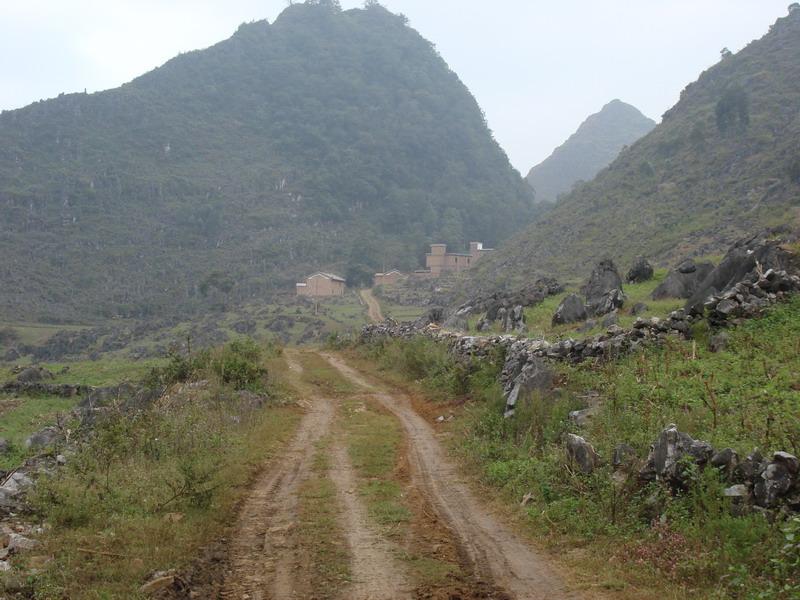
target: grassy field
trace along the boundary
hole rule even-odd
[[[382,311],[385,317],[394,319],[399,322],[414,321],[425,314],[427,310],[425,307],[409,306],[399,305],[391,303],[381,298],[380,302]]]
[[[661,429],[672,422],[697,439],[707,440],[719,448],[731,446],[743,457],[757,447],[766,455],[778,449],[800,454],[800,297],[770,309],[767,315],[731,330],[728,349],[716,354],[706,350],[708,332],[697,328],[695,342],[676,339],[614,362],[558,367],[558,393],[526,398],[513,419],[503,419],[504,400],[496,380],[500,363],[485,362],[466,370],[433,343],[422,340],[362,348],[359,352],[390,375],[402,375],[410,386],[436,403],[447,403],[457,417],[451,425],[454,454],[520,522],[520,528],[543,540],[583,570],[594,563],[604,579],[597,585],[612,586],[636,597],[785,600],[800,597],[800,549],[793,541],[800,532],[800,519],[771,523],[756,512],[736,518],[721,491],[727,485],[713,468],[697,473],[688,492],[673,494],[655,484],[639,484],[635,467],[622,479],[613,477],[609,459],[616,444],[629,443],[642,461]],[[577,432],[591,442],[605,462],[588,477],[570,468],[561,439],[565,432]],[[600,411],[584,430],[568,420],[569,411],[585,407],[588,391],[599,392]],[[530,500],[524,511],[518,508],[524,495]]]

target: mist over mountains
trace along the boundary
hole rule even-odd
[[[526,179],[536,192],[536,202],[554,203],[561,194],[569,192],[576,183],[588,181],[594,178],[598,172],[610,164],[624,147],[636,141],[648,133],[655,127],[656,123],[644,115],[636,108],[619,100],[613,100],[604,106],[599,112],[588,117],[573,134],[546,159],[531,169]]]
[[[471,285],[495,286],[501,282],[521,281],[543,271],[572,278],[587,273],[598,257],[610,257],[625,264],[642,254],[664,265],[684,257],[721,253],[730,243],[766,226],[797,223],[800,207],[800,57],[800,11],[796,10],[777,21],[767,34],[738,53],[726,55],[682,92],[679,102],[664,115],[662,123],[642,139],[623,150],[616,160],[591,181],[580,185],[478,267]]]

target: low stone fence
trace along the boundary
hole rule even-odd
[[[510,335],[474,336],[443,329],[435,325],[424,325],[388,321],[363,327],[360,340],[367,342],[388,338],[412,339],[418,335],[446,345],[458,359],[484,358],[500,349],[506,356],[500,379],[506,399],[506,416],[513,415],[516,403],[521,394],[548,385],[550,377],[546,361],[564,361],[575,363],[590,359],[611,359],[645,346],[660,343],[670,336],[690,338],[692,325],[705,319],[715,328],[760,314],[767,307],[779,301],[788,294],[800,291],[800,277],[781,271],[770,270],[763,272],[756,270],[721,294],[711,296],[701,305],[672,312],[665,320],[655,317],[648,319],[639,318],[629,330],[614,324],[604,333],[578,340],[568,339],[553,342]]]

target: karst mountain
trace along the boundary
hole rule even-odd
[[[537,202],[553,203],[559,196],[570,191],[576,183],[590,180],[613,161],[624,147],[633,143],[651,131],[657,123],[645,116],[635,107],[618,100],[613,100],[604,106],[599,112],[588,117],[573,134],[546,159],[531,169],[526,178],[528,182],[535,190]]]
[[[162,314],[191,314],[216,303],[239,302],[293,289],[296,278],[322,268],[361,278],[381,266],[414,268],[429,241],[459,244],[475,239],[495,245],[531,220],[534,195],[492,136],[474,98],[433,47],[400,17],[375,4],[359,10],[340,11],[333,3],[292,4],[271,24],[263,20],[242,25],[231,38],[205,50],[185,53],[120,88],[92,94],[67,94],[0,115],[0,252],[5,256],[0,271],[0,309],[7,318],[57,321],[96,317],[139,317]]]

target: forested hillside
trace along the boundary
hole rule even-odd
[[[433,48],[401,18],[376,5],[343,12],[329,2],[290,5],[273,24],[262,21],[242,25],[233,37],[208,49],[187,53],[120,88],[94,94],[71,94],[0,114],[0,311],[6,319],[59,320],[172,313],[189,314],[207,307],[292,289],[295,279],[311,270],[334,269],[358,279],[382,267],[413,267],[430,240],[461,243],[473,238],[496,244],[532,218],[532,194],[493,138],[473,97]]]
[[[596,113],[587,118],[573,135],[560,146],[545,160],[531,169],[526,179],[535,191],[537,202],[555,202],[561,194],[569,192],[575,184],[593,179],[597,173],[611,163],[625,146],[633,143],[651,131],[656,126],[655,122],[644,115],[636,108],[619,100],[613,100]]]
[[[474,281],[490,287],[502,280],[522,279],[540,270],[572,278],[587,273],[599,257],[609,256],[626,265],[637,255],[645,255],[663,264],[690,255],[719,253],[732,242],[764,226],[797,221],[800,200],[800,10],[775,22],[769,33],[734,55],[728,53],[684,90],[678,103],[664,115],[663,122],[644,138],[623,151],[615,161],[592,181],[578,187],[476,269]]]

